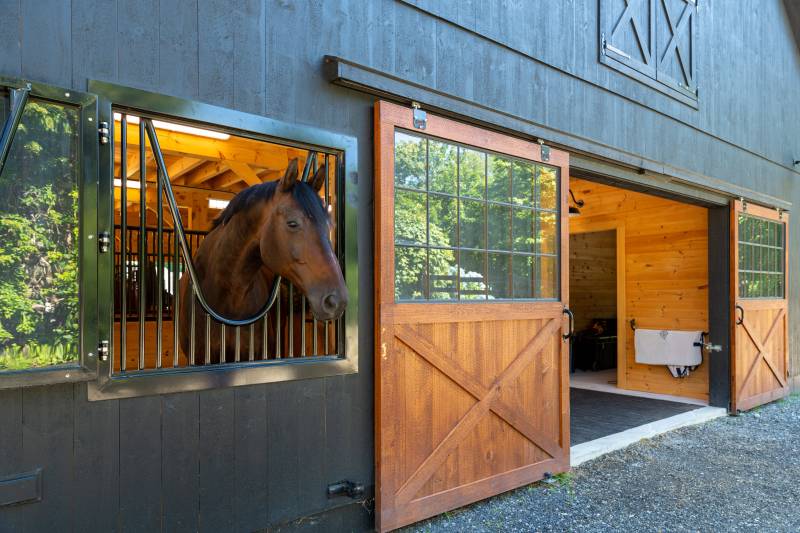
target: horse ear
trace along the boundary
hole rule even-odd
[[[326,175],[326,165],[321,165],[316,171],[312,179],[310,180],[309,185],[316,191],[320,191],[325,181]]]
[[[283,191],[287,191],[292,189],[298,177],[298,159],[294,158],[289,164],[285,173],[280,183],[280,189]]]

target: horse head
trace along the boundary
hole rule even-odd
[[[265,209],[258,236],[260,257],[265,267],[270,271],[288,280],[305,294],[312,312],[317,320],[331,320],[339,318],[347,305],[348,293],[339,263],[333,251],[329,236],[331,229],[330,217],[318,193],[326,179],[325,165],[320,167],[309,182],[298,180],[298,159],[292,159],[284,175],[274,187],[273,197]]]

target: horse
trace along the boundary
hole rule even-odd
[[[331,225],[329,216],[318,193],[326,179],[325,167],[321,166],[309,182],[298,180],[298,160],[293,158],[281,179],[251,186],[238,193],[212,224],[212,228],[194,253],[193,261],[202,293],[211,309],[222,316],[238,320],[250,318],[260,310],[268,299],[276,276],[286,279],[306,296],[312,316],[321,321],[335,320],[343,314],[348,300],[348,293],[339,263],[333,251],[329,236]],[[236,327],[224,327],[224,351],[222,329],[212,318],[207,338],[206,314],[194,292],[190,276],[183,274],[180,284],[180,316],[179,333],[181,350],[197,364],[235,361]],[[274,353],[275,327],[271,320],[260,320],[251,326],[241,327],[238,335],[241,348],[240,360],[248,360],[251,342],[257,359],[266,359],[268,353]],[[192,354],[192,306],[194,310],[194,354]],[[265,321],[267,325],[268,346],[263,343]]]

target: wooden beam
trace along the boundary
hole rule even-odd
[[[214,139],[201,136],[163,130],[158,130],[158,139],[163,154],[219,161],[230,160],[258,167],[271,168],[285,168],[288,164],[287,148],[281,146],[253,140],[233,137],[227,140]],[[128,127],[128,146],[134,149],[138,148],[139,137],[137,129]],[[115,142],[119,143],[121,139],[119,128],[114,128]]]
[[[183,183],[188,186],[195,186],[203,183],[228,170],[228,166],[226,162],[217,161],[213,162],[207,162],[184,176]]]
[[[262,181],[255,172],[248,164],[234,161],[226,161],[232,171],[250,186],[261,184]]]
[[[180,158],[171,163],[167,164],[167,172],[172,182],[174,182],[180,178],[185,174],[203,164],[205,161],[199,158],[181,157]]]

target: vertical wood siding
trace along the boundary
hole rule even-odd
[[[0,392],[0,475],[44,466],[44,502],[0,509],[0,530],[251,530],[345,504],[324,498],[325,484],[345,478],[373,484],[372,391],[372,99],[326,83],[321,71],[324,54],[338,55],[483,104],[676,167],[723,179],[800,203],[797,176],[786,167],[792,156],[800,156],[800,92],[800,57],[779,0],[746,0],[734,11],[717,0],[702,1],[699,55],[700,110],[694,111],[597,63],[597,3],[580,1],[502,2],[467,1],[331,0],[320,2],[249,0],[233,3],[211,0],[0,0],[0,73],[84,90],[89,77],[225,106],[356,136],[359,140],[358,183],[360,272],[359,374],[311,381],[147,398],[87,403],[85,385],[64,385]],[[790,284],[791,346],[799,346],[800,286],[795,276]],[[798,272],[798,232],[793,225],[790,270]],[[792,349],[793,374],[800,360]]]

